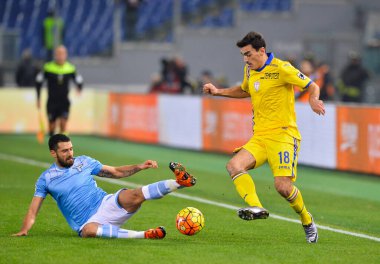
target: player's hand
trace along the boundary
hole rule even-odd
[[[207,94],[216,95],[217,95],[217,94],[219,90],[219,89],[215,87],[212,83],[208,83],[204,85],[203,88],[203,93]]]
[[[309,98],[309,103],[313,111],[319,115],[324,115],[325,113],[325,109],[323,101],[316,98]]]
[[[145,163],[140,164],[140,167],[142,170],[150,168],[158,168],[158,164],[157,161],[152,160],[148,160],[144,162]]]
[[[14,237],[27,236],[27,231],[22,231],[21,229],[21,231],[15,234],[10,235]]]
[[[40,100],[37,100],[36,107],[37,105],[37,109],[41,109],[39,108],[41,107]]]

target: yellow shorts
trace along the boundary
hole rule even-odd
[[[254,157],[256,161],[255,168],[259,167],[267,161],[270,166],[274,177],[283,176],[291,176],[294,178],[291,180],[295,181],[297,176],[297,166],[299,150],[300,140],[293,137],[286,133],[281,133],[268,136],[253,136],[246,144],[241,147],[234,150],[234,152],[238,152],[243,148],[250,152]]]

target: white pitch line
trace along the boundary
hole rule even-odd
[[[240,208],[239,207],[206,199],[194,196],[178,193],[170,193],[168,194],[180,198],[198,202],[228,209],[236,210]],[[40,167],[47,168],[51,166],[51,164],[30,159],[17,156],[0,153],[0,159],[17,162],[34,166]],[[332,232],[339,233],[362,238],[376,241],[380,243],[380,238],[378,237],[370,236],[365,234],[338,229],[322,225],[316,225],[320,229],[327,230]],[[118,185],[135,188],[137,187],[141,187],[142,185],[116,179],[113,179],[97,177],[96,180],[102,181]],[[270,217],[273,218],[285,221],[299,224],[301,221],[293,219],[270,213]]]

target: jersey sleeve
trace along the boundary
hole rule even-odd
[[[46,184],[46,179],[44,174],[40,176],[35,185],[35,191],[34,196],[45,198],[47,196],[48,192]]]
[[[305,75],[297,69],[290,64],[291,63],[286,62],[282,67],[282,77],[284,82],[287,83],[298,86],[302,90],[304,90],[308,88],[308,87],[312,82],[310,78]]]
[[[104,165],[97,160],[87,156],[85,156],[85,157],[87,161],[86,163],[87,163],[91,170],[91,175],[97,175],[100,171],[103,166]]]
[[[241,85],[241,89],[249,94],[250,94],[249,87],[249,82],[250,70],[248,66],[246,65],[244,68],[244,76],[243,81]]]

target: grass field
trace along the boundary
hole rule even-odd
[[[195,187],[178,191],[186,197],[170,195],[160,200],[146,202],[138,213],[123,226],[128,229],[141,230],[162,225],[167,229],[167,237],[163,240],[81,239],[70,228],[59,211],[53,199],[49,197],[45,200],[34,226],[27,237],[10,237],[12,233],[18,232],[34,192],[34,183],[45,168],[46,164],[52,162],[47,146],[38,144],[33,135],[0,135],[0,263],[380,263],[380,177],[331,171],[304,167],[299,167],[299,177],[296,184],[302,192],[307,207],[313,214],[318,225],[320,238],[318,244],[306,244],[301,224],[287,221],[288,218],[298,220],[297,216],[288,205],[274,190],[272,174],[266,165],[252,172],[263,205],[275,216],[266,220],[252,221],[244,221],[238,218],[235,211],[230,208],[244,206],[225,170],[225,164],[230,156],[180,150],[84,136],[72,136],[75,155],[88,155],[108,165],[118,165],[140,163],[147,159],[158,160],[160,167],[156,170],[144,171],[120,182],[105,182],[98,179],[98,185],[111,194],[124,186],[120,184],[145,184],[172,177],[172,173],[167,166],[170,161],[179,161],[184,163],[189,171],[199,179]],[[206,228],[196,236],[188,237],[181,234],[175,229],[175,217],[178,211],[187,206],[197,207],[205,214]],[[340,230],[352,232],[353,234],[341,234]],[[221,204],[204,203],[210,200]],[[355,237],[356,233],[369,237]],[[16,161],[14,157],[23,158]],[[286,220],[275,217],[282,216]],[[325,230],[327,226],[333,230]]]

